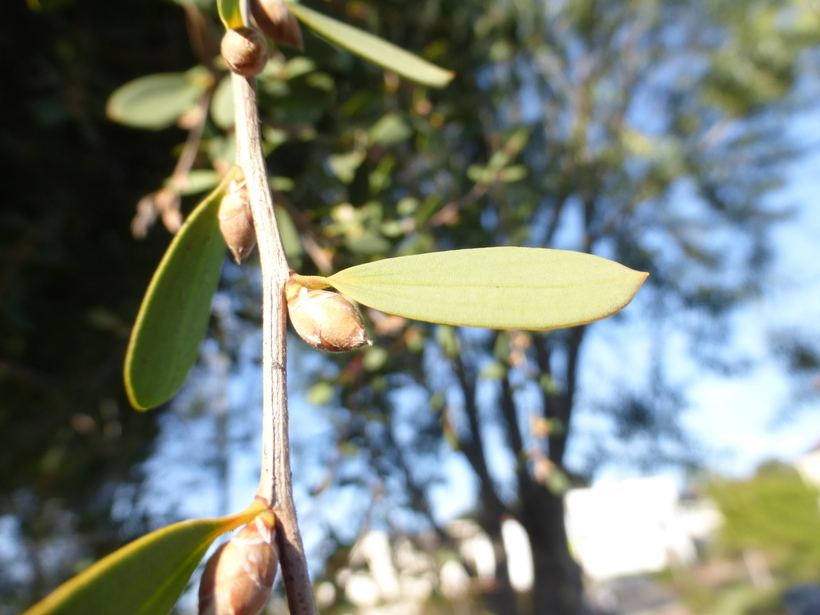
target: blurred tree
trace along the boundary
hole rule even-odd
[[[724,520],[718,539],[718,546],[728,555],[738,557],[745,552],[756,550],[763,554],[768,565],[783,585],[805,582],[817,582],[820,565],[820,516],[818,512],[818,491],[806,484],[792,467],[778,462],[770,462],[760,466],[753,477],[745,480],[715,480],[707,492],[718,505]]]
[[[599,253],[651,274],[636,306],[619,320],[655,341],[633,359],[609,322],[595,325],[613,337],[605,360],[615,365],[595,372],[598,395],[578,383],[596,357],[583,354],[590,326],[538,335],[466,331],[420,326],[373,314],[377,343],[362,357],[346,358],[311,390],[310,400],[328,400],[329,384],[341,386],[340,406],[349,410],[335,415],[340,453],[326,455],[340,486],[355,481],[379,499],[419,509],[430,523],[436,515],[429,501],[452,449],[462,455],[476,476],[480,522],[496,546],[499,586],[489,605],[497,613],[516,613],[501,547],[501,518],[511,514],[524,524],[532,542],[535,570],[533,613],[580,613],[582,575],[568,553],[561,495],[573,481],[563,464],[578,404],[599,411],[612,426],[575,469],[587,474],[600,462],[640,463],[693,462],[699,454],[676,421],[686,398],[667,370],[672,340],[703,366],[729,372],[738,366],[725,352],[731,312],[759,294],[769,256],[769,230],[787,213],[770,208],[764,197],[780,184],[783,165],[797,153],[784,137],[783,122],[795,101],[786,99],[801,71],[800,52],[818,42],[818,20],[805,3],[758,2],[679,3],[662,1],[542,3],[524,2],[432,2],[410,12],[402,2],[332,3],[326,4],[399,44],[419,50],[458,74],[452,86],[443,92],[429,92],[386,75],[376,88],[373,70],[341,53],[318,61],[335,76],[352,63],[336,82],[340,105],[325,119],[310,154],[325,165],[306,166],[294,182],[293,202],[303,208],[318,243],[330,251],[336,268],[382,255],[493,245],[525,245],[568,248]],[[274,167],[307,158],[284,146],[272,154]]]
[[[729,336],[728,315],[760,291],[772,225],[785,216],[764,201],[795,154],[782,129],[805,50],[820,40],[820,22],[807,1],[576,0],[572,2],[445,0],[413,3],[402,0],[330,1],[321,8],[457,72],[452,86],[441,92],[406,83],[305,32],[305,56],[279,50],[259,81],[265,140],[277,197],[291,224],[292,263],[301,273],[324,272],[387,255],[495,245],[560,247],[598,253],[652,274],[636,306],[615,323],[540,334],[456,330],[418,324],[370,313],[377,344],[365,353],[316,362],[301,361],[297,382],[311,382],[309,401],[332,404],[333,446],[317,447],[315,434],[296,452],[329,469],[324,477],[300,476],[315,493],[339,487],[363,497],[343,516],[346,529],[370,522],[406,523],[409,510],[436,526],[432,495],[452,458],[464,460],[475,476],[479,521],[497,548],[498,585],[487,598],[494,613],[575,614],[581,611],[581,572],[568,553],[561,495],[577,479],[565,467],[568,442],[579,407],[599,410],[617,439],[601,438],[573,468],[585,476],[606,459],[637,463],[691,462],[696,452],[675,419],[687,400],[667,371],[668,347],[690,345],[694,360],[707,367],[731,369],[722,348]],[[13,203],[33,202],[50,212],[81,187],[79,168],[100,170],[83,194],[99,194],[101,180],[112,190],[104,209],[76,218],[81,229],[115,215],[117,226],[81,235],[81,279],[67,290],[79,312],[61,311],[59,337],[26,347],[64,359],[78,372],[83,364],[76,348],[93,349],[77,323],[87,322],[88,304],[128,322],[149,273],[129,275],[130,267],[159,260],[148,245],[130,246],[121,234],[134,197],[117,184],[135,168],[156,169],[157,135],[131,134],[98,122],[99,103],[78,133],[73,119],[61,119],[64,145],[38,151],[16,170],[46,169],[67,179],[14,184]],[[76,92],[60,81],[99,73],[100,92],[152,71],[184,70],[191,65],[178,15],[156,3],[141,3],[138,11],[88,1],[50,13],[22,15],[23,25],[53,17],[55,29],[82,30],[81,42],[102,41],[80,56],[57,35],[38,32],[23,43],[49,67],[58,83],[21,87],[30,109],[16,110],[17,147],[25,143],[39,91]],[[211,115],[200,122],[191,165],[220,170],[231,157],[230,97],[221,96],[219,67],[213,68]],[[501,519],[507,514],[522,522],[532,543],[536,579],[530,608],[515,600],[502,550]],[[122,434],[151,434],[156,416],[122,412],[121,419],[140,423]],[[26,450],[38,461],[59,430],[51,428]],[[622,343],[637,332],[648,332],[652,348],[632,352]],[[79,397],[73,393],[61,406],[68,427]],[[591,330],[612,335],[598,338],[597,357],[586,353]],[[69,490],[86,504],[99,483]],[[29,492],[36,474],[9,472]],[[159,187],[154,174],[143,171],[141,192]],[[121,402],[120,385],[106,379],[106,396]],[[338,507],[326,506],[328,526],[339,525]],[[44,317],[52,317],[53,305],[32,296]],[[189,17],[209,2],[181,2]],[[35,66],[18,72],[20,84],[38,73]],[[60,368],[31,360],[31,365],[49,374]],[[93,237],[110,250],[99,255],[88,242]],[[597,359],[612,366],[588,378]],[[22,402],[13,428],[27,424]],[[49,321],[30,329],[45,337]],[[92,140],[78,152],[78,135]],[[23,219],[39,209],[21,206]]]

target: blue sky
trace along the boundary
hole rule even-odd
[[[820,396],[796,413],[790,420],[777,424],[776,415],[790,397],[789,384],[773,361],[762,360],[759,366],[746,376],[731,379],[705,375],[691,391],[692,408],[684,421],[697,436],[723,454],[717,455],[711,464],[716,470],[739,475],[750,473],[759,462],[771,457],[791,460],[820,443]],[[787,186],[773,197],[775,203],[797,207],[797,215],[774,234],[777,258],[767,286],[770,290],[758,301],[737,315],[738,341],[760,359],[764,355],[767,332],[772,329],[787,328],[803,331],[816,338],[820,333],[820,150],[816,150],[793,164],[788,175]],[[808,144],[820,141],[820,111],[795,119],[790,129],[799,141]]]

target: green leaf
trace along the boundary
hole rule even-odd
[[[296,267],[301,265],[303,250],[299,233],[291,217],[283,207],[279,206],[275,206],[275,216],[283,247],[288,261],[291,266]]]
[[[355,54],[411,80],[434,87],[445,87],[455,75],[439,67],[378,37],[326,16],[303,5],[289,2],[289,9],[299,20],[319,34]]]
[[[215,171],[207,169],[195,169],[188,172],[181,184],[175,180],[173,176],[167,179],[164,183],[164,187],[174,187],[177,183],[176,187],[181,195],[192,195],[201,193],[215,188],[219,183],[219,176]]]
[[[512,165],[499,170],[497,174],[498,180],[505,183],[510,183],[519,181],[525,178],[528,173],[528,168],[524,165]]]
[[[498,247],[441,252],[386,259],[349,268],[327,278],[294,276],[295,280],[312,287],[330,286],[361,303],[381,311],[413,319],[445,324],[503,329],[545,330],[585,324],[611,315],[627,305],[641,286],[648,274],[635,271],[609,260],[590,254],[569,251],[513,247]]]
[[[307,393],[306,398],[308,402],[313,405],[320,406],[326,405],[333,399],[334,389],[330,383],[323,381],[321,381],[312,386]]]
[[[217,0],[217,6],[219,15],[226,29],[237,29],[245,26],[242,17],[240,7],[240,0]]]
[[[338,154],[333,154],[328,157],[328,165],[336,177],[345,184],[351,183],[355,176],[356,171],[365,159],[366,153],[360,150],[351,150],[351,151]]]
[[[210,78],[201,66],[184,73],[166,73],[150,75],[136,79],[118,88],[108,100],[106,110],[108,117],[114,121],[133,127],[157,130],[172,126],[185,113],[193,108],[209,84]]]
[[[234,109],[233,92],[230,78],[223,78],[220,82],[215,91],[211,102],[210,109],[211,116],[214,122],[218,127],[226,130],[234,126]]]
[[[109,555],[59,587],[47,597],[27,611],[25,615],[167,615],[183,592],[191,575],[211,544],[217,537],[250,521],[264,508],[262,504],[256,503],[241,513],[219,518],[191,520],[171,525],[146,535]]]
[[[389,353],[386,349],[378,347],[370,347],[366,352],[363,359],[362,366],[368,371],[374,372],[379,370],[386,364],[389,357]]]
[[[222,182],[190,215],[170,245],[149,286],[133,329],[126,357],[124,374],[126,390],[133,406],[138,409],[149,409],[160,405],[172,397],[183,384],[188,372],[198,357],[199,345],[206,333],[212,299],[218,284],[226,246],[219,230],[218,221],[219,204],[233,173],[229,173]]]
[[[412,130],[397,113],[389,113],[384,116],[371,127],[368,134],[370,142],[388,145],[392,145],[407,139],[412,135]]]
[[[371,255],[383,254],[389,250],[393,245],[381,235],[374,231],[370,230],[366,230],[360,235],[346,239],[345,243],[345,247],[354,254]]]

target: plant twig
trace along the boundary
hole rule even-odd
[[[280,562],[291,615],[316,615],[316,609],[292,496],[292,479],[289,456],[286,367],[286,319],[283,286],[288,277],[289,269],[276,222],[260,138],[256,93],[251,79],[232,74],[236,123],[237,159],[244,173],[248,189],[260,256],[263,284],[263,442],[261,475],[257,497],[266,501],[277,514],[277,532],[280,549]]]

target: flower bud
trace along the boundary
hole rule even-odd
[[[322,290],[308,289],[292,281],[287,281],[285,289],[289,314],[294,328],[303,340],[317,349],[333,352],[341,352],[350,351],[371,343],[368,339],[360,312],[350,301],[338,293]]]
[[[221,53],[231,71],[246,77],[252,77],[260,73],[264,68],[269,58],[269,50],[265,36],[255,29],[243,27],[241,28],[227,30],[221,41]]]
[[[256,237],[247,187],[243,175],[238,178],[231,180],[229,188],[221,202],[218,216],[220,230],[227,245],[230,249],[237,263],[245,259],[252,250],[256,243]]]
[[[258,28],[268,37],[278,44],[289,46],[300,51],[304,50],[301,30],[298,21],[282,0],[251,0],[251,8],[252,16]]]
[[[199,591],[199,615],[257,615],[265,605],[270,595],[279,560],[279,552],[275,540],[275,517],[272,511],[266,510],[261,513],[215,552],[208,562],[202,576]]]

